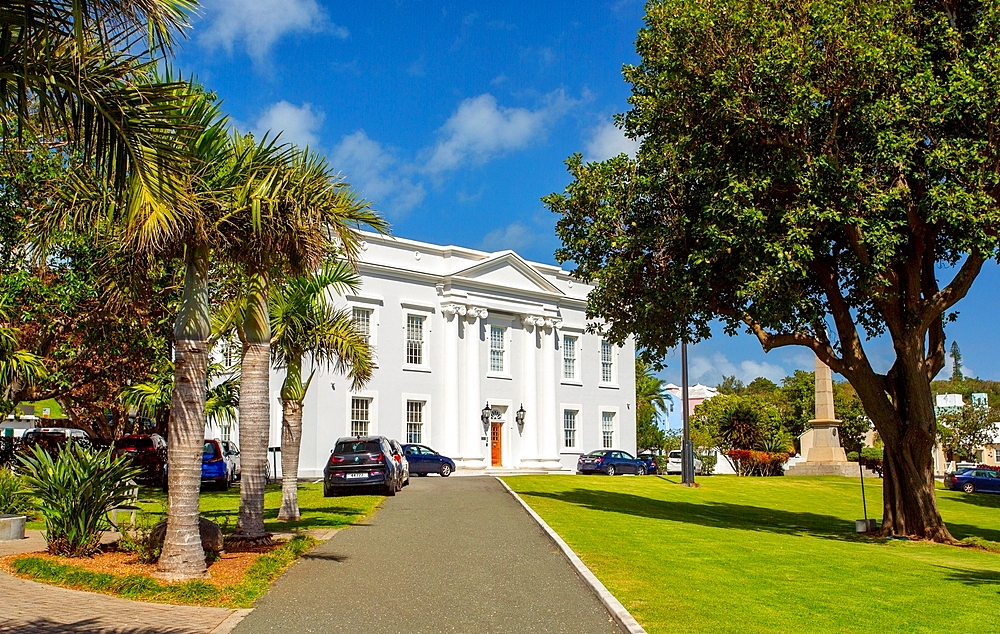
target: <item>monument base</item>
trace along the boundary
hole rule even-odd
[[[860,477],[860,467],[858,463],[854,462],[841,461],[833,462],[813,462],[800,462],[792,466],[785,470],[785,476],[829,476]],[[874,473],[866,472],[866,476],[874,477]]]

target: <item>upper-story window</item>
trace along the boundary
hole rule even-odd
[[[364,337],[365,343],[371,344],[371,320],[373,311],[369,309],[357,307],[353,307],[352,314],[355,330]]]
[[[563,379],[572,380],[577,380],[577,350],[578,338],[575,336],[563,335]]]
[[[614,353],[612,343],[602,340],[601,345],[601,379],[602,383],[614,383]]]
[[[495,326],[490,326],[490,371],[493,373],[505,373],[507,370],[506,365],[506,328]]]
[[[423,365],[424,361],[424,317],[416,315],[407,315],[406,340],[406,363],[413,365]]]

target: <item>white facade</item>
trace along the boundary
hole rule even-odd
[[[359,293],[336,300],[351,310],[360,328],[366,328],[378,359],[373,378],[361,391],[353,392],[345,376],[318,370],[304,403],[300,477],[319,477],[337,438],[363,433],[384,435],[406,442],[419,442],[455,459],[459,469],[483,470],[488,468],[562,470],[574,469],[579,454],[607,446],[635,453],[634,346],[630,340],[624,347],[612,346],[599,335],[586,332],[585,307],[589,288],[555,266],[527,262],[511,251],[491,253],[368,234],[360,269],[363,285]],[[271,377],[272,407],[271,446],[280,445],[280,370]],[[484,426],[481,411],[489,404],[491,421]],[[523,426],[515,418],[521,407],[525,411]]]

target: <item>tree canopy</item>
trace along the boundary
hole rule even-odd
[[[886,489],[883,531],[950,541],[933,497],[930,452],[936,434],[930,382],[945,364],[945,327],[951,308],[967,294],[984,264],[1000,252],[1000,138],[996,129],[1000,114],[1000,7],[987,2],[946,3],[876,0],[721,0],[709,3],[662,0],[650,2],[636,45],[642,63],[623,69],[632,86],[631,109],[618,119],[628,136],[642,142],[635,160],[623,155],[598,163],[584,163],[578,154],[567,161],[573,180],[564,192],[544,199],[560,217],[556,228],[563,245],[556,258],[575,263],[575,274],[595,285],[587,310],[607,323],[608,337],[619,342],[634,333],[640,351],[655,360],[681,341],[708,338],[713,320],[720,319],[730,335],[745,330],[756,336],[765,350],[791,345],[804,345],[852,383],[886,445]],[[898,356],[887,373],[875,370],[866,354],[865,338],[888,333]]]

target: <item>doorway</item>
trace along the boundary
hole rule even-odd
[[[491,422],[491,466],[498,467],[502,466],[502,431],[505,424],[501,422]]]

